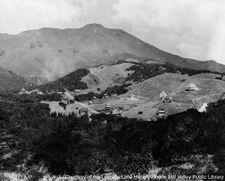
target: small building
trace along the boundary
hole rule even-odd
[[[130,95],[130,100],[132,101],[136,101],[137,99],[135,95],[133,94]]]
[[[163,108],[159,108],[159,109],[156,116],[157,119],[166,119],[168,115],[166,110]]]
[[[103,93],[103,98],[107,98],[108,96],[109,95],[105,93],[104,95]]]
[[[91,100],[94,104],[95,101],[97,101],[97,97],[95,96],[93,96]]]
[[[162,91],[160,94],[160,99],[163,100],[167,97],[167,95],[165,91]]]
[[[74,97],[71,93],[70,91],[69,93],[69,91],[65,89],[65,91],[66,92],[62,93],[62,100],[68,104],[74,103]]]
[[[105,104],[105,114],[111,114],[112,112],[112,110],[109,104]]]
[[[215,101],[212,97],[208,96],[204,96],[196,99],[192,99],[193,107],[200,112],[206,112],[207,110],[208,104],[212,102],[216,102]]]
[[[225,98],[225,92],[224,92],[219,96],[218,100],[224,100]]]
[[[163,100],[163,103],[172,103],[173,99],[172,97],[167,97],[169,96],[165,97]]]
[[[197,110],[202,113],[202,112],[206,112],[207,111],[208,103],[205,103]]]
[[[22,88],[20,92],[18,93],[19,95],[28,94],[34,94],[43,95],[45,94],[41,91],[37,89],[36,89],[29,91],[25,90],[27,89]]]
[[[89,115],[89,111],[88,108],[83,107],[79,109],[79,115],[81,116],[85,115]]]
[[[26,89],[22,88],[18,94],[20,95],[27,94],[28,94],[28,91]]]
[[[45,94],[41,91],[37,89],[35,89],[31,91],[30,90],[29,94],[33,94],[32,93],[40,95],[44,95]]]
[[[191,83],[187,85],[186,86],[186,91],[195,91],[200,89],[195,85],[197,84]]]
[[[74,96],[70,93],[72,92],[69,92],[67,89],[64,93],[63,97],[66,99],[70,100],[74,100]]]
[[[75,89],[74,92],[76,94],[80,94],[82,91],[79,89]]]
[[[115,115],[121,116],[122,112],[123,114],[123,109],[120,109],[118,106],[116,109],[115,107],[112,111],[112,114]]]
[[[38,91],[37,94],[41,95],[45,95],[44,94],[42,91]]]
[[[139,100],[136,95],[131,93],[131,94],[126,97],[126,100],[129,101],[139,101]]]
[[[107,125],[107,120],[104,120],[106,121],[101,122],[102,125]]]

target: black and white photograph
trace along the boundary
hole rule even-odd
[[[0,181],[221,181],[225,180],[225,0],[0,0]]]

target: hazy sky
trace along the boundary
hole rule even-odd
[[[225,64],[225,0],[0,0],[0,33],[4,33],[15,34],[25,30],[46,27],[69,28],[78,28],[89,23],[99,23],[107,27],[114,28],[120,28],[163,50],[186,57],[194,58],[202,60],[213,59]]]

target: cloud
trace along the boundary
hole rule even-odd
[[[79,22],[82,24],[86,24],[95,22],[96,23],[107,24],[112,23],[112,19],[111,19],[115,13],[113,6],[119,2],[118,0],[78,0],[79,3],[80,1],[81,14],[79,18]]]
[[[15,34],[28,29],[35,29],[43,27],[70,28],[77,28],[89,23],[99,23],[112,28],[121,28],[149,43],[154,45],[163,50],[183,56],[202,60],[209,59],[214,59],[219,61],[225,63],[225,54],[223,50],[225,39],[225,27],[224,23],[225,13],[225,3],[221,0],[143,0],[0,0],[0,32],[5,33],[11,33]]]
[[[36,29],[44,27],[69,28],[77,28],[86,24],[95,22],[104,24],[108,24],[110,22],[110,18],[114,13],[112,7],[118,0],[103,1],[99,0],[0,0],[0,32],[4,32],[12,34],[15,34],[28,29]]]
[[[222,15],[225,12],[223,8],[221,9],[221,13],[219,15],[218,10],[225,4],[220,1],[206,0],[164,0],[160,1],[156,0],[143,0],[133,1],[130,4],[130,0],[121,0],[116,8],[118,13],[115,18],[117,22],[121,22],[123,25],[124,20],[133,27],[130,32],[151,44],[153,44],[162,49],[185,57],[196,58],[202,60],[215,57],[222,62],[225,55],[215,56],[213,52],[209,55],[211,51],[211,47],[210,43],[213,36],[218,37],[218,33],[215,33],[215,26]],[[220,25],[218,25],[217,29],[221,29]],[[220,32],[225,35],[225,30],[224,33]]]
[[[78,8],[72,6],[72,2],[63,0],[0,0],[0,26],[1,32],[14,33],[18,33],[25,30],[29,29],[53,26],[54,27],[59,27],[63,28],[71,25],[71,18],[76,17],[80,13]]]

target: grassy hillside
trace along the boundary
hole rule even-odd
[[[105,94],[119,94],[132,93],[150,98],[150,100],[158,100],[160,92],[164,91],[174,95],[184,90],[187,84],[192,82],[203,89],[195,97],[197,96],[213,94],[221,94],[224,90],[225,85],[221,73],[212,72],[208,70],[194,70],[175,66],[170,64],[166,64],[131,62],[119,61],[121,62],[111,65],[103,65],[94,67],[87,69],[79,69],[57,80],[38,87],[44,91],[64,91],[65,89],[73,91],[76,89],[83,89],[82,95],[76,97],[80,100],[90,100],[93,96],[101,97]]]

